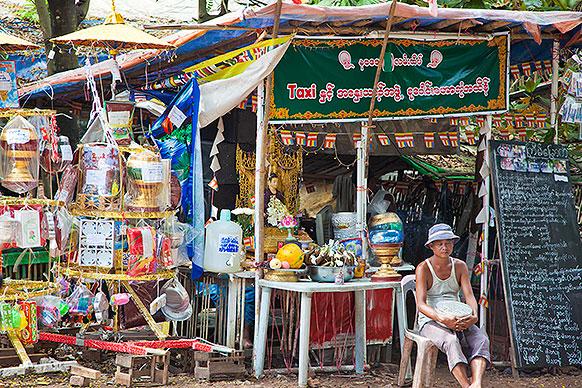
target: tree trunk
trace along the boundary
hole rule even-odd
[[[50,30],[46,31],[50,32],[50,36],[45,38],[45,44],[48,53],[53,46],[49,41],[51,38],[61,36],[76,31],[79,17],[77,12],[77,8],[74,0],[48,0],[48,14],[50,22]],[[53,59],[47,61],[47,71],[49,75],[68,70],[73,69],[78,67],[78,60],[73,48],[68,48],[64,47],[61,49],[54,47],[55,55]],[[38,0],[37,3],[37,13],[39,8],[38,5],[43,0]],[[41,14],[39,11],[39,19],[41,19]],[[43,34],[45,33],[45,28],[43,28]]]

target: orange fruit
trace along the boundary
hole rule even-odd
[[[303,252],[296,244],[287,244],[282,247],[277,253],[277,258],[281,261],[287,261],[292,269],[296,269],[300,268],[303,263]]]

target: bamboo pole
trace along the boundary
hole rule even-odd
[[[262,81],[259,87],[259,94],[264,96],[264,110],[263,115],[259,114],[260,110],[257,111],[257,129],[256,146],[255,169],[255,220],[254,225],[255,229],[254,233],[255,237],[255,260],[258,264],[264,262],[264,202],[265,180],[265,168],[267,140],[267,131],[270,112],[270,108],[271,90],[273,86],[273,75],[271,72],[267,79],[266,86],[263,90]],[[257,343],[259,334],[258,325],[261,306],[259,281],[264,275],[262,268],[260,266],[256,272],[255,281],[255,318],[254,343]],[[272,38],[276,39],[278,34],[281,10],[282,6],[282,0],[278,0],[276,5]],[[253,359],[257,360],[256,348],[253,346]],[[256,371],[257,367],[256,362],[254,365]]]
[[[360,145],[358,149],[357,168],[357,203],[358,221],[357,226],[362,242],[362,256],[365,261],[367,258],[367,240],[365,235],[367,206],[367,175],[368,157],[369,129],[373,127],[373,114],[379,79],[384,63],[384,57],[397,3],[397,0],[392,0],[380,55],[374,82],[373,87],[367,124],[362,126],[362,133]]]

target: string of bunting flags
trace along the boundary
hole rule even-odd
[[[321,144],[318,135],[323,135],[323,147],[334,149],[336,145],[337,136],[350,136],[355,149],[358,143],[361,139],[361,133],[338,133],[316,132],[303,132],[287,130],[279,130],[280,139],[283,144],[289,146],[298,145],[296,146],[316,147]],[[408,132],[410,133],[395,133],[391,134],[394,138],[395,144],[400,148],[412,148],[416,146],[415,135],[419,135],[424,136],[425,146],[429,148],[435,148],[435,134],[431,132],[425,133],[426,132],[416,133]],[[457,132],[443,132],[438,134],[444,146],[458,147],[458,136]],[[385,133],[377,133],[370,136],[370,142],[376,137],[380,146],[388,146],[392,144],[390,137]]]
[[[517,80],[523,77],[528,77],[535,73],[542,77],[549,79],[551,76],[551,63],[550,59],[545,61],[527,62],[525,63],[513,65],[510,66],[510,73],[513,79]]]
[[[547,128],[547,113],[535,113],[513,114],[509,113],[502,115],[493,115],[493,126],[498,129],[498,133],[503,139],[508,139],[512,133],[516,133],[521,141],[527,141],[527,134],[526,129]],[[346,133],[310,132],[286,130],[279,130],[281,142],[285,145],[291,146],[295,145],[299,146],[316,147],[320,145],[318,135],[323,135],[323,148],[335,148],[337,136],[351,136],[354,149],[361,138],[361,133]],[[415,135],[423,136],[425,148],[435,148],[435,136],[445,147],[455,147],[459,145],[460,139],[456,131],[436,132],[431,132],[411,133],[392,133],[397,148],[412,148],[416,146]],[[467,144],[476,146],[477,138],[473,129],[466,127],[472,124],[477,127],[483,127],[485,123],[485,116],[476,116],[472,117],[454,117],[448,118],[450,125],[464,127]],[[380,145],[387,146],[392,144],[389,136],[385,133],[371,134],[370,142],[375,135]],[[438,118],[430,118],[429,122],[436,123]]]

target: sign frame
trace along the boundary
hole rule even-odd
[[[432,44],[443,41],[457,41],[461,40],[470,41],[488,41],[494,39],[504,38],[506,47],[507,47],[505,61],[501,62],[500,66],[500,70],[504,70],[503,77],[500,73],[499,81],[500,85],[499,89],[500,95],[503,94],[505,107],[501,109],[496,109],[466,112],[461,112],[457,111],[449,113],[410,115],[384,116],[377,116],[373,117],[373,121],[382,121],[435,118],[472,116],[477,115],[487,115],[500,114],[506,112],[509,106],[509,76],[510,54],[510,36],[508,32],[503,32],[482,36],[471,36],[461,35],[454,38],[450,37],[444,38],[428,38],[424,34],[416,36],[411,34],[405,38],[398,36],[390,39],[389,42],[407,40],[424,42]],[[285,106],[276,106],[275,94],[276,75],[274,71],[274,77],[273,88],[267,92],[271,93],[271,105],[269,122],[275,124],[335,123],[346,122],[362,122],[367,121],[367,114],[358,117],[338,118],[325,117],[292,119],[281,115],[276,109],[285,109]],[[362,37],[302,37],[294,39],[325,40],[343,40],[362,41]],[[364,100],[367,104],[370,98]],[[376,112],[378,109],[378,103],[376,103]],[[402,94],[406,95],[404,89]],[[504,88],[503,93],[500,91]]]

